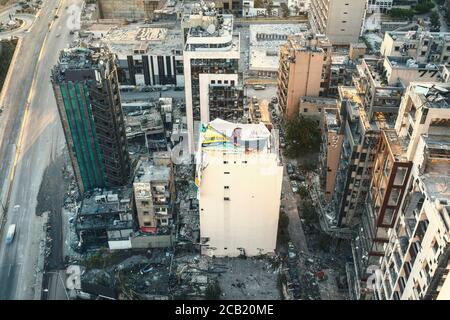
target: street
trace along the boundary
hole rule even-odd
[[[59,18],[52,24],[59,0],[47,0],[33,26],[24,36],[22,46],[17,57],[18,62],[13,66],[13,75],[11,81],[5,85],[6,94],[2,103],[7,107],[1,120],[0,135],[3,139],[0,149],[0,157],[2,165],[0,172],[0,180],[6,182],[2,187],[1,195],[7,194],[8,209],[3,231],[11,224],[16,224],[17,232],[14,241],[8,245],[5,241],[3,232],[0,244],[0,299],[41,299],[40,287],[35,285],[39,282],[37,275],[41,273],[38,264],[40,253],[40,243],[43,236],[43,218],[36,215],[37,196],[45,169],[63,150],[65,143],[50,81],[51,69],[58,59],[59,51],[68,46],[72,36],[69,33],[68,21],[70,16],[65,7],[73,4],[80,5],[80,0],[62,0],[58,13]]]

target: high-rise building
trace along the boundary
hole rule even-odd
[[[197,156],[197,168],[196,183],[199,188],[198,194],[200,211],[200,229],[202,253],[211,256],[237,256],[241,255],[252,256],[274,252],[276,246],[283,168],[280,162],[278,143],[278,131],[274,129],[270,131],[263,123],[257,124],[235,124],[220,119],[216,119],[208,124],[203,125],[200,133],[199,150]]]
[[[333,45],[348,45],[351,43],[357,42],[362,33],[363,25],[365,18],[367,0],[311,0],[309,14],[309,21],[313,32],[326,35]]]
[[[243,93],[242,78],[239,72],[240,46],[240,39],[239,34],[233,34],[233,15],[219,13],[211,6],[195,6],[190,14],[185,17],[182,23],[185,41],[183,54],[184,60],[185,89],[189,150],[192,155],[195,151],[194,132],[194,121],[200,121],[207,124],[213,116],[232,121],[238,121],[243,115]]]
[[[330,71],[332,46],[326,37],[322,36],[318,36],[308,33],[302,33],[298,35],[290,37],[285,45],[280,48],[280,55],[278,77],[278,94],[279,104],[281,109],[287,118],[298,117],[300,98],[305,96],[314,97],[318,97],[325,89],[329,80],[328,76]]]
[[[402,101],[394,129],[382,129],[372,171],[372,177],[361,224],[352,246],[354,256],[356,281],[350,281],[358,299],[448,299],[450,295],[448,277],[450,249],[449,241],[450,231],[449,202],[450,194],[448,189],[450,176],[450,101],[448,96],[449,84],[413,82],[409,86]]]
[[[62,50],[58,63],[54,68],[52,74],[52,82],[58,108],[76,179],[81,193],[99,187],[111,187],[125,185],[128,181],[130,170],[130,164],[122,110],[117,75],[117,69],[114,55],[102,48],[88,49],[80,48]]]

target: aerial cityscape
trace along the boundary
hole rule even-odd
[[[126,300],[225,301],[338,300],[450,300],[450,0],[0,0],[0,300]],[[179,314],[207,314],[209,309],[191,309],[184,304]],[[269,313],[272,305],[266,305],[256,313]]]

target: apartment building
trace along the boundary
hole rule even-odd
[[[278,132],[274,129],[270,130],[263,124],[236,124],[217,119],[207,124],[202,125],[200,136],[196,178],[200,212],[200,230],[202,253],[209,256],[253,256],[273,253],[276,246],[283,169],[278,148]]]
[[[129,186],[109,189],[97,189],[92,192],[89,197],[85,197],[82,201],[79,208],[74,222],[75,230],[79,240],[78,249],[82,250],[95,248],[108,247],[112,250],[119,249],[131,249],[131,238],[136,228],[134,217],[133,190]]]
[[[77,183],[81,193],[97,188],[122,186],[128,182],[130,171],[130,161],[127,146],[123,113],[121,103],[117,73],[117,65],[114,55],[105,48],[72,48],[63,50],[60,55],[58,63],[52,70],[52,80],[53,88],[61,121]]]
[[[357,42],[363,31],[363,24],[365,19],[367,0],[311,0],[309,14],[308,13],[309,22],[314,33],[326,35],[333,45],[344,45],[348,46],[351,43]]]
[[[395,1],[393,0],[368,0],[367,11],[369,13],[385,13],[391,9],[392,9],[393,5]]]
[[[332,195],[335,188],[336,177],[344,136],[341,128],[339,111],[336,107],[335,109],[326,109],[324,112],[324,117],[322,129],[322,142],[320,155],[319,159],[322,163],[322,168],[326,168],[325,183],[325,200],[329,202],[332,198]]]
[[[450,169],[449,153],[450,121],[450,111],[448,93],[449,85],[440,83],[412,83],[406,91],[394,129],[383,130],[373,168],[371,186],[367,198],[367,205],[358,234],[352,246],[353,250],[356,274],[360,281],[354,281],[358,298],[393,299],[449,299],[447,275],[450,268],[448,264],[449,248],[448,185]]]
[[[118,70],[119,78],[121,85],[131,85],[146,86],[163,85],[184,86],[184,81],[182,32],[174,26],[165,28],[157,27],[150,27],[139,25],[131,25],[114,28],[109,27],[105,29],[105,25],[93,25],[88,32],[93,36],[92,42],[99,41],[101,45],[105,45],[117,56]]]
[[[369,187],[374,158],[376,153],[376,146],[379,139],[381,130],[387,128],[393,128],[395,124],[395,116],[378,111],[370,120],[367,114],[363,102],[364,98],[355,87],[347,87],[343,86],[339,88],[339,95],[338,104],[340,107],[341,127],[341,131],[343,135],[343,142],[337,169],[334,192],[332,192],[332,206],[336,209],[338,225],[342,227],[353,227],[359,224],[361,215],[365,206],[365,200]],[[334,176],[332,172],[327,173],[327,180]]]
[[[157,234],[164,230],[164,227],[169,227],[172,222],[172,215],[175,187],[172,170],[170,166],[156,165],[147,160],[141,161],[137,168],[135,179],[133,184],[134,194],[138,224],[141,232],[146,233]]]
[[[448,64],[450,56],[450,33],[446,32],[411,31],[406,32],[390,31],[385,33],[383,41],[380,48],[380,51],[383,56],[408,57],[412,58],[418,63],[426,64],[431,62],[437,64]]]
[[[363,98],[362,103],[367,115],[369,123],[374,115],[374,114],[380,112],[388,114],[397,114],[402,96],[406,86],[405,85],[401,78],[386,78],[386,72],[383,66],[383,60],[376,58],[367,58],[361,60],[361,63],[357,65],[357,70],[353,77],[353,81],[359,93]]]
[[[195,151],[194,122],[208,123],[211,118],[211,113],[231,121],[238,121],[243,115],[242,101],[243,93],[242,78],[239,71],[240,47],[240,39],[239,34],[233,34],[233,15],[223,14],[218,13],[214,8],[207,6],[203,8],[195,7],[189,15],[185,17],[182,23],[185,39],[183,56],[184,60],[185,92],[189,150],[192,155]],[[227,99],[227,104],[222,103],[220,99],[215,99],[214,95],[219,94]]]
[[[297,117],[299,112],[299,103],[301,97],[317,97],[325,92],[329,84],[329,79],[332,51],[332,46],[326,37],[307,33],[302,33],[295,36],[289,37],[287,43],[281,47],[280,52],[278,79],[278,89],[277,93],[280,107],[284,114],[288,118]]]

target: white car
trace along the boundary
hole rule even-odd
[[[13,242],[15,234],[16,230],[16,226],[17,225],[13,224],[9,226],[6,237],[6,243],[9,244]]]

